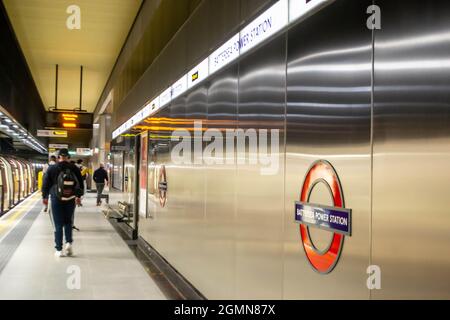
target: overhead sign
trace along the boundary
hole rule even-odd
[[[259,44],[285,27],[288,23],[288,0],[280,0],[274,5],[258,17],[240,32],[240,37],[239,41],[240,47],[240,53],[241,55]]]
[[[67,144],[49,144],[49,149],[68,149],[69,147],[69,145]]]
[[[150,106],[150,112],[149,116],[150,115],[155,112],[160,108],[160,97],[158,97],[151,102],[149,108]]]
[[[162,108],[164,106],[171,102],[172,98],[172,89],[171,87],[166,90],[160,95],[160,102]]]
[[[230,39],[223,45],[214,52],[209,58],[209,69],[210,75],[222,68],[226,65],[230,63],[239,57],[240,50],[239,45],[239,33]]]
[[[88,148],[77,148],[76,150],[76,154],[80,156],[91,156],[93,154],[92,149]]]
[[[172,99],[174,99],[186,92],[187,88],[187,75],[185,75],[176,82],[174,84],[172,87]]]
[[[67,138],[68,134],[67,131],[63,130],[38,130],[37,132],[37,136],[40,137],[52,137]]]
[[[300,224],[300,231],[301,241],[307,258],[312,267],[318,272],[322,274],[330,273],[336,266],[341,255],[345,236],[351,236],[351,210],[345,209],[343,193],[338,175],[332,165],[328,161],[320,160],[315,162],[306,174],[300,196],[300,202],[296,202],[295,213],[295,221]],[[333,200],[334,207],[328,207],[315,205],[308,202],[314,187],[317,183],[324,183],[331,192]],[[326,230],[333,233],[332,238],[327,250],[323,251],[318,250],[310,236],[309,227],[318,228]]]

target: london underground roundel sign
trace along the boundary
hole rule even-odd
[[[296,203],[295,221],[299,223],[300,234],[303,247],[308,260],[312,267],[318,272],[322,274],[326,274],[332,271],[336,265],[340,257],[342,250],[345,236],[351,236],[351,210],[344,208],[344,201],[343,194],[339,178],[333,166],[328,162],[323,160],[319,160],[313,164],[307,173],[301,190],[300,201]],[[314,187],[320,183],[325,184],[329,189],[333,199],[333,207],[319,205],[308,203]],[[331,242],[326,250],[322,251],[318,250],[311,239],[309,231],[311,227],[333,232]]]

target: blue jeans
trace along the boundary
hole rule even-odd
[[[74,216],[75,206],[75,200],[64,202],[56,199],[52,196],[51,203],[51,211],[55,232],[54,234],[55,238],[55,247],[57,251],[61,251],[63,247],[63,232],[64,230],[65,239],[67,243],[73,243],[72,232],[73,222]]]

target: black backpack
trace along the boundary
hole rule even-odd
[[[56,192],[57,198],[61,201],[69,201],[75,199],[77,195],[77,192],[80,188],[79,182],[76,176],[70,168],[61,168],[60,172],[57,179],[57,188]]]

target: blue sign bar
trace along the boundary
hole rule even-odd
[[[309,203],[296,202],[295,209],[295,222],[306,225],[349,236],[351,236],[351,210],[349,209],[323,206]]]

